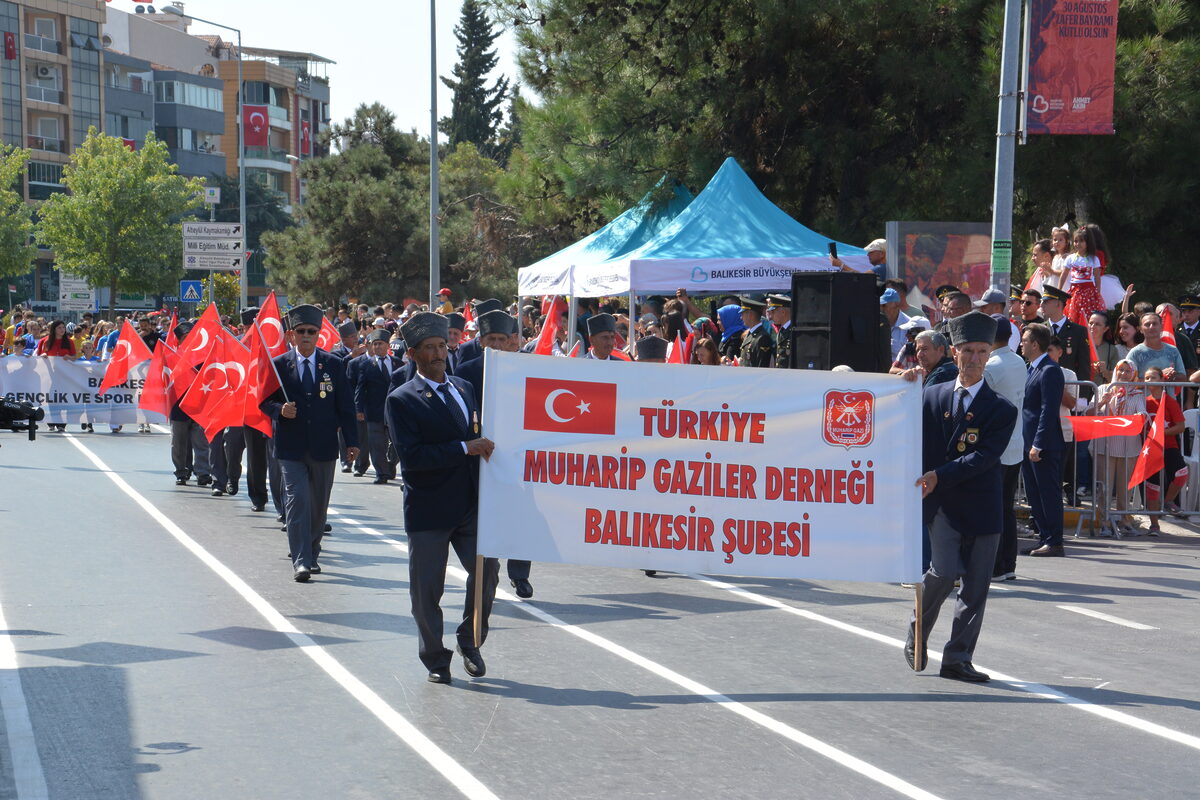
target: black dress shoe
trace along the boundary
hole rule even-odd
[[[177,486],[183,486],[187,485],[187,478],[177,478],[175,482]]]
[[[377,478],[373,480],[373,484],[378,485],[388,484],[388,478]]]
[[[1044,545],[1036,545],[1021,549],[1021,555],[1030,555],[1036,550]]]
[[[954,664],[943,664],[940,669],[939,675],[944,678],[953,679],[968,682],[986,682],[990,680],[990,676],[975,669],[969,661],[966,661]]]
[[[212,484],[212,480],[211,476],[202,476],[197,479],[197,485],[201,487],[206,487]]]
[[[530,581],[526,579],[514,579],[509,582],[514,588],[518,597],[523,599],[527,599],[533,597],[534,592]]]
[[[486,673],[486,666],[479,650],[473,647],[464,647],[460,644],[456,648],[457,652],[462,656],[465,670],[469,676],[476,678],[483,677]]]
[[[251,508],[253,512],[264,512],[264,506],[260,504],[252,504]]]
[[[215,497],[223,496],[225,493],[221,487],[217,486],[211,490],[211,495]]]
[[[905,657],[909,667],[918,672],[922,671],[926,668],[928,660],[928,653],[927,648],[922,648],[922,658],[919,665],[915,664],[915,639],[911,630],[910,630],[904,646]]]
[[[427,676],[429,682],[441,684],[451,684],[451,673],[448,667],[435,669],[430,670]]]
[[[283,514],[278,514],[277,517],[277,522],[285,522],[285,515]]]
[[[322,570],[319,564],[315,563],[309,567],[310,574],[321,574]]]
[[[1049,545],[1047,544],[1033,550],[1028,555],[1035,557],[1065,557],[1064,547],[1061,545]]]
[[[344,473],[350,473],[351,471],[351,467],[347,465],[343,465],[341,471]]]
[[[651,577],[655,576],[657,574],[657,570],[643,570],[646,576]]]
[[[323,529],[325,533],[328,533],[332,531],[332,527],[330,523],[325,523],[324,525],[324,529]]]
[[[286,524],[282,526],[281,527],[281,531],[287,532],[287,526]]]
[[[294,573],[294,580],[301,583],[306,582],[310,579],[311,571],[306,567],[296,567]]]
[[[355,470],[353,473],[354,477],[363,477],[365,473],[362,471]]]
[[[226,493],[232,496],[238,494],[238,487],[236,483],[231,482],[227,484],[225,489]]]

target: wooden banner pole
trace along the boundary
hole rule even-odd
[[[482,646],[483,599],[485,576],[485,557],[481,554],[477,554],[475,566],[473,630],[474,644],[477,649]]]

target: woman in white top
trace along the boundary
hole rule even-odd
[[[1091,449],[1096,467],[1096,475],[1104,481],[1106,493],[1114,499],[1114,507],[1118,512],[1127,512],[1129,495],[1128,485],[1130,469],[1142,445],[1142,436],[1109,436],[1092,440]],[[1095,413],[1099,416],[1126,416],[1146,413],[1145,394],[1141,387],[1125,383],[1138,379],[1135,365],[1127,359],[1121,359],[1114,368],[1113,381],[1100,387],[1094,400]],[[1123,536],[1134,533],[1133,518],[1127,513],[1123,515],[1116,523]]]

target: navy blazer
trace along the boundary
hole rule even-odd
[[[483,349],[478,336],[477,337],[461,343],[457,349],[457,360],[460,367],[468,362],[481,357]]]
[[[1064,373],[1059,365],[1046,355],[1030,372],[1026,381],[1026,388],[1022,411],[1022,428],[1025,450],[1036,447],[1041,451],[1055,453],[1065,449],[1059,412],[1065,385]]]
[[[388,395],[385,406],[385,418],[399,458],[405,488],[403,509],[405,528],[408,533],[453,528],[474,517],[477,510],[479,457],[465,454],[463,443],[481,436],[477,428],[478,410],[471,385],[460,378],[448,376],[449,380],[462,396],[468,410],[467,429],[460,428],[443,400],[422,380],[408,381]]]
[[[473,387],[476,404],[482,415],[483,401],[484,358],[478,357],[459,365],[457,376],[467,381]]]
[[[1017,413],[1015,406],[984,383],[969,408],[966,416],[957,427],[953,426],[954,381],[927,387],[923,394],[923,470],[937,472],[937,487],[923,502],[924,521],[928,524],[940,508],[954,529],[963,535],[978,536],[1000,533],[1003,524],[1002,505],[1003,468],[999,462],[1015,428]]]
[[[342,360],[318,348],[316,352],[318,391],[308,396],[304,391],[297,368],[297,354],[292,350],[273,359],[283,387],[261,403],[260,408],[274,420],[274,446],[277,459],[302,460],[307,456],[319,461],[329,461],[338,458],[340,450],[337,434],[340,428],[347,447],[358,447],[352,388],[346,378],[346,367]],[[297,407],[297,416],[292,419],[281,417],[280,412],[285,401],[285,394]],[[332,383],[332,390],[323,399],[319,393],[321,383]]]
[[[386,367],[386,371],[380,369],[378,357],[365,354],[355,358],[350,371],[354,385],[354,401],[356,413],[364,414],[366,422],[384,423],[384,405],[391,388],[390,382],[392,371],[400,365],[400,361],[389,354],[383,357]]]

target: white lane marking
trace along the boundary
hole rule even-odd
[[[925,800],[938,800],[936,796],[852,755],[728,697],[706,686],[592,632],[568,623],[541,609],[503,590],[497,590],[497,598],[510,602],[532,616],[603,649],[680,687],[751,721],[896,792],[907,797]],[[343,523],[383,540],[401,552],[408,553],[407,545],[360,523],[330,508],[329,513]],[[449,564],[446,571],[465,583],[467,572]]]
[[[230,586],[274,628],[285,635],[332,678],[457,788],[465,797],[495,800],[496,796],[484,785],[346,668],[311,638],[304,634],[241,578],[204,548],[111,469],[97,456],[70,433],[65,437],[119,488],[180,543]]]
[[[1144,720],[1108,707],[1097,705],[1041,684],[1027,682],[991,669],[975,666],[990,674],[994,681],[1002,682],[1038,697],[1055,701],[1077,709],[1200,751],[1200,737],[1195,736]],[[781,601],[745,590],[732,584],[689,573],[688,577],[751,601],[776,608],[801,617],[892,646],[903,648],[904,641],[786,604]],[[941,661],[940,653],[929,651],[928,658],[932,661]]]
[[[1059,609],[1065,610],[1090,617],[1137,630],[1158,630],[1158,628],[1140,623],[1131,621],[1086,608],[1068,605],[1057,605]]]
[[[49,795],[22,685],[16,651],[3,610],[0,604],[0,707],[13,767],[13,776],[17,800],[45,800]]]
[[[162,424],[152,423],[151,426],[156,429],[161,433],[170,434],[171,432],[170,428]]]

